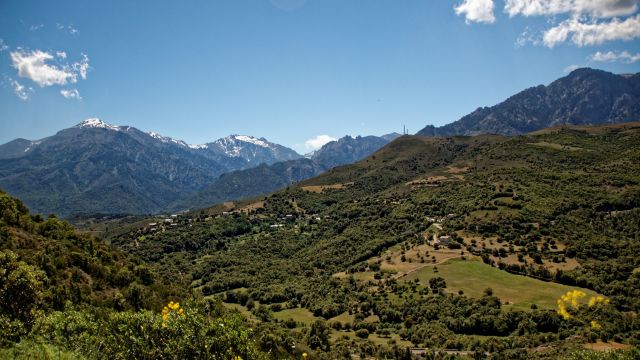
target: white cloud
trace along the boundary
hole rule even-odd
[[[631,54],[627,51],[615,52],[614,51],[602,52],[598,51],[589,57],[589,62],[620,62],[630,64],[640,61],[640,53]]]
[[[17,81],[12,79],[11,78],[10,83],[14,90],[14,92],[18,97],[19,98],[24,101],[28,100],[30,95],[33,91],[33,89],[29,87],[30,88],[28,88]]]
[[[86,80],[88,71],[90,66],[89,65],[89,59],[87,55],[86,54],[82,54],[82,60],[73,64],[72,65],[73,69],[78,73],[83,80]]]
[[[63,85],[70,81],[75,82],[76,75],[72,72],[62,67],[47,64],[46,62],[54,58],[51,54],[40,50],[36,50],[29,53],[21,51],[11,52],[11,57],[14,68],[18,70],[18,75],[30,79],[42,87],[56,84]]]
[[[623,20],[615,18],[609,21],[600,22],[596,21],[585,22],[582,18],[573,18],[566,20],[555,26],[545,31],[543,35],[543,44],[551,48],[568,40],[579,46],[598,45],[608,41],[621,40],[631,40],[640,36],[640,14]]]
[[[319,135],[306,141],[305,142],[305,146],[307,150],[312,151],[316,150],[320,148],[324,145],[332,141],[338,140],[337,139],[328,135]]]
[[[82,61],[70,64],[49,64],[48,62],[54,60],[54,55],[40,50],[35,50],[30,52],[20,49],[10,53],[12,62],[12,66],[17,70],[20,77],[28,78],[33,81],[41,87],[56,85],[65,85],[68,83],[77,83],[78,74],[82,79],[86,79],[87,72],[89,68],[88,58],[84,53]],[[65,58],[59,55],[60,58]]]
[[[2,52],[8,49],[9,48],[6,44],[2,38],[0,38],[0,52]]]
[[[534,45],[538,45],[542,42],[541,35],[536,33],[528,28],[526,28],[518,37],[515,42],[515,47],[518,48],[523,47],[527,44],[530,43]]]
[[[57,53],[56,51],[56,56],[63,59],[66,59],[67,55],[66,52],[62,51],[58,51]]]
[[[463,0],[462,3],[454,7],[455,12],[458,16],[464,14],[466,19],[466,23],[468,24],[472,22],[489,23],[495,23],[495,17],[493,12],[494,8],[494,0]]]
[[[81,100],[82,98],[79,93],[77,89],[72,89],[66,90],[68,89],[62,89],[60,92],[60,94],[64,97],[68,99],[74,99]]]
[[[576,15],[587,15],[600,18],[604,17],[627,16],[635,13],[638,9],[638,0],[506,0],[504,11],[511,17],[518,15],[529,16],[545,16],[569,13]]]
[[[564,69],[564,70],[565,73],[569,73],[573,72],[573,71],[583,67],[584,66],[573,64],[568,66]]]

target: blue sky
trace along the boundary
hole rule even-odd
[[[453,121],[481,106],[492,105],[527,87],[546,84],[565,74],[569,66],[589,66],[619,73],[640,72],[640,17],[636,0],[539,0],[526,0],[227,0],[205,1],[0,1],[0,144],[18,137],[39,139],[94,116],[112,124],[131,125],[146,131],[153,131],[197,144],[235,133],[260,136],[306,153],[305,141],[324,134],[333,137],[401,132],[404,124],[413,133],[428,124],[442,125]]]

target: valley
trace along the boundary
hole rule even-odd
[[[0,1],[0,360],[640,360],[640,0],[416,0],[82,1]]]
[[[234,136],[220,141],[234,166],[211,160],[204,152],[218,145],[194,146],[172,139],[94,120],[36,143],[19,141],[3,147],[2,171],[11,193],[0,192],[0,262],[6,271],[0,291],[6,303],[0,309],[0,325],[6,335],[0,348],[0,357],[45,358],[56,352],[70,359],[99,358],[225,358],[259,359],[488,358],[545,359],[616,354],[621,360],[638,356],[640,299],[640,123],[559,126],[514,136],[487,134],[441,137],[412,135],[375,137],[346,137],[329,143],[305,159],[262,139]],[[247,151],[259,165],[252,168],[238,141],[266,149],[263,155]],[[53,215],[38,214],[48,203],[60,208],[74,225]],[[23,187],[36,206],[35,212],[12,194]],[[124,173],[130,179],[149,178],[156,194],[142,191],[147,185],[121,178]],[[42,176],[43,188],[16,184]],[[103,173],[102,177],[88,176],[85,190],[79,191],[83,173]],[[141,153],[149,167],[136,167]],[[155,195],[164,199],[148,208]],[[177,191],[178,184],[198,187]],[[67,138],[81,140],[71,147]]]
[[[579,319],[595,316],[617,342],[627,341],[626,314],[613,312],[613,308],[637,310],[636,263],[639,170],[637,159],[640,124],[630,123],[622,126],[581,129],[559,128],[541,134],[513,138],[492,136],[445,138],[401,137],[370,157],[264,197],[227,207],[218,207],[182,214],[176,227],[150,233],[141,226],[109,239],[112,244],[147,262],[156,264],[175,283],[189,283],[194,291],[206,298],[217,299],[256,322],[294,329],[300,340],[321,320],[328,327],[331,341],[310,347],[337,352],[346,348],[378,356],[391,346],[411,342],[413,347],[471,349],[514,353],[547,343],[551,355],[572,343],[557,334],[569,333],[589,339],[594,330],[556,319],[557,301],[563,294],[577,290],[589,297],[605,296],[614,303],[599,315],[584,307],[575,313]],[[432,336],[437,326],[442,326],[445,341]],[[464,310],[473,307],[473,317],[465,320]],[[528,145],[544,143],[558,146]]]

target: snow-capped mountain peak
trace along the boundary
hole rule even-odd
[[[269,150],[273,150],[273,145],[263,138],[258,138],[246,135],[238,135],[235,134],[216,140],[213,144],[229,156],[236,157],[240,157],[242,152],[249,151],[253,153],[256,151],[250,151],[248,144]]]
[[[231,135],[230,137],[236,140],[244,142],[253,144],[261,147],[268,148],[270,147],[270,144],[263,139],[259,139],[252,136],[242,135]]]
[[[204,149],[208,148],[208,145],[204,144],[200,144],[196,145],[189,144],[182,140],[177,140],[170,137],[162,136],[161,134],[154,132],[149,132],[148,135],[149,135],[153,138],[159,140],[164,143],[173,144],[180,146],[185,147],[192,149]]]
[[[116,131],[120,131],[120,127],[109,124],[97,118],[90,118],[83,121],[75,126],[77,128],[103,128]]]

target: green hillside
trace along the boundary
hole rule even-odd
[[[0,325],[0,358],[25,359],[103,359],[126,358],[148,359],[207,358],[261,358],[245,320],[238,315],[227,312],[219,303],[190,298],[186,285],[178,281],[169,281],[157,274],[156,267],[106,245],[97,238],[77,232],[71,225],[52,216],[46,219],[30,213],[21,201],[0,191]],[[188,300],[181,306],[177,300]]]
[[[564,345],[604,339],[635,345],[639,331],[635,314],[640,306],[639,264],[640,210],[640,124],[592,128],[558,128],[531,135],[508,138],[497,136],[440,138],[401,137],[368,158],[350,166],[339,167],[323,175],[262,198],[180,215],[174,225],[152,231],[145,225],[109,239],[113,244],[145,261],[156,264],[163,275],[178,281],[189,281],[196,292],[242,306],[264,325],[298,329],[291,334],[309,347],[336,355],[348,352],[381,356],[399,351],[392,344],[366,343],[366,333],[410,342],[417,346],[516,354],[544,344]],[[587,306],[587,294],[580,308],[571,309],[571,319],[565,320],[549,307],[556,303],[558,291],[540,291],[536,298],[509,305],[500,287],[508,287],[506,277],[524,275],[543,281],[534,283],[558,288],[555,283],[587,289],[584,294],[600,293],[609,299],[609,305]],[[432,265],[456,252],[468,259],[482,259],[488,270],[471,286],[461,286],[443,264],[440,280],[407,281],[403,273],[420,266]],[[273,313],[305,307],[318,319],[330,319],[347,312],[355,317],[349,323],[326,323],[334,328],[330,337],[308,335],[323,329],[288,321],[280,323]],[[477,290],[495,286],[495,293],[478,295]],[[446,246],[432,243],[442,236],[449,236]],[[273,340],[272,347],[282,347],[285,336]],[[361,320],[376,315],[376,323]],[[359,332],[361,337],[350,336],[349,330]]]

